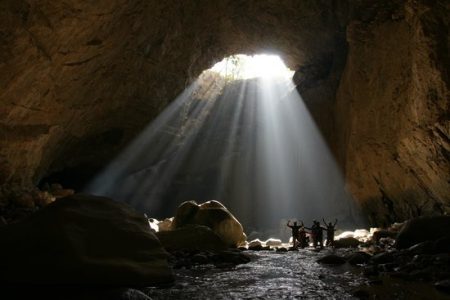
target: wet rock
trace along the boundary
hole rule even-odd
[[[338,265],[346,263],[346,262],[345,258],[332,254],[328,255],[327,255],[317,260],[318,263],[336,265]]]
[[[384,264],[380,264],[378,265],[378,269],[383,272],[390,272],[394,271],[394,269],[398,267],[398,264],[396,263],[386,263]]]
[[[0,248],[0,256],[9,258],[0,261],[0,279],[3,283],[18,284],[86,284],[131,285],[135,286],[169,282],[173,280],[172,274],[166,260],[168,255],[164,250],[155,235],[149,230],[147,221],[143,216],[126,205],[107,198],[84,195],[73,195],[59,200],[38,211],[20,223],[12,224],[0,228],[0,240],[9,246]]]
[[[449,236],[438,239],[434,242],[432,248],[433,253],[450,253],[450,236]]]
[[[256,251],[260,251],[263,250],[262,240],[261,242],[259,239],[256,239],[251,241],[248,244],[248,250]]]
[[[346,237],[348,238],[342,238],[338,240],[335,241],[335,247],[338,248],[352,248],[359,247],[357,246],[361,243],[356,238],[350,237]]]
[[[448,228],[450,228],[450,216],[431,216],[427,217],[422,217],[410,220],[405,225],[399,233],[396,239],[396,247],[400,249],[408,248],[416,244],[426,241],[432,241],[437,240],[444,237],[449,236]]]
[[[373,276],[378,276],[379,274],[378,268],[377,265],[371,265],[364,267],[363,272],[364,276],[370,277]]]
[[[426,241],[414,245],[408,248],[407,251],[412,254],[425,254],[432,253],[434,244],[432,241]]]
[[[393,231],[385,229],[381,229],[373,232],[372,239],[373,241],[377,243],[381,241],[379,240],[383,238],[388,238],[395,239],[398,233],[398,231]]]
[[[207,256],[203,254],[196,254],[191,258],[193,259],[191,259],[193,263],[200,264],[204,264],[208,263],[209,260]]]
[[[151,298],[141,291],[136,289],[127,289],[120,294],[118,299],[123,300],[152,300],[152,298]],[[108,299],[115,299],[112,297]]]
[[[276,252],[280,252],[280,253],[284,252],[288,252],[288,249],[284,247],[278,247],[277,249],[276,247]]]
[[[432,270],[427,268],[428,269],[415,270],[409,273],[409,277],[414,280],[430,281],[433,277],[432,272],[433,274]]]
[[[347,260],[350,264],[355,265],[362,264],[366,264],[370,259],[371,257],[372,256],[364,252],[356,252],[352,254],[350,254],[347,258]]]
[[[212,256],[212,260],[213,260],[215,264],[233,264],[235,265],[247,263],[251,261],[250,256],[246,254],[241,252],[231,251],[222,251]]]
[[[448,294],[450,294],[450,279],[445,280],[439,281],[434,284],[435,288],[439,290]]]
[[[385,252],[374,255],[370,260],[370,261],[376,264],[383,264],[390,263],[394,261],[394,257],[393,253],[389,252]]]
[[[169,251],[184,250],[200,250],[219,251],[224,250],[228,247],[219,236],[208,227],[197,225],[187,225],[183,227],[168,231],[160,231],[156,233],[156,235],[165,249]]]
[[[245,242],[246,238],[242,226],[236,218],[218,201],[212,200],[199,205],[194,201],[188,201],[181,204],[178,208],[172,224],[172,229],[179,228],[189,224],[193,224],[206,226],[210,228],[230,247],[236,247]]]

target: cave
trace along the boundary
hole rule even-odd
[[[213,201],[198,205],[188,201],[219,200],[240,220],[248,236],[246,248],[252,243],[250,237],[269,238],[275,231],[253,236],[250,231],[262,230],[258,220],[271,220],[263,224],[269,227],[296,217],[309,225],[314,219],[339,220],[340,229],[377,228],[376,242],[385,242],[384,246],[377,245],[363,273],[375,265],[379,274],[404,265],[390,257],[417,254],[424,263],[441,255],[447,275],[430,271],[426,278],[409,274],[423,284],[423,292],[438,299],[450,286],[450,259],[440,254],[450,252],[445,246],[450,237],[439,229],[430,229],[436,236],[419,232],[411,239],[420,244],[421,250],[391,250],[388,239],[402,245],[401,233],[423,222],[422,228],[436,228],[425,221],[449,228],[450,180],[449,33],[450,3],[441,0],[348,1],[281,0],[219,1],[94,1],[3,0],[0,4],[0,237],[12,245],[4,247],[0,266],[12,273],[0,277],[13,285],[79,284],[74,297],[105,295],[84,285],[147,286],[173,280],[172,271],[162,265],[181,262],[170,255],[168,260],[160,244],[169,243],[166,234],[145,233],[147,246],[155,250],[148,255],[149,266],[133,261],[135,269],[107,263],[122,256],[114,252],[103,258],[90,242],[104,240],[99,231],[84,239],[84,228],[72,233],[77,215],[87,228],[98,225],[93,217],[104,220],[120,215],[124,227],[110,230],[120,236],[130,232],[130,247],[141,248],[139,231],[149,224],[159,218],[160,227],[173,215],[186,236],[201,237],[210,234],[200,228],[190,231],[180,225],[182,219],[207,209],[227,210]],[[156,157],[168,149],[167,135],[141,141],[148,129],[153,127],[204,74],[220,61],[239,55],[265,55],[278,57],[293,74],[287,93],[297,97],[304,107],[339,178],[341,196],[333,198],[329,181],[324,180],[318,189],[327,200],[322,206],[336,206],[335,210],[313,210],[316,201],[296,202],[295,196],[282,211],[281,199],[273,202],[273,208],[257,216],[259,204],[250,199],[272,197],[255,185],[246,193],[233,189],[231,184],[222,186],[223,194],[215,192],[222,168],[214,166],[214,153],[195,151],[209,145],[213,149],[224,150],[228,141],[225,120],[231,118],[237,106],[226,99],[240,99],[238,91],[243,84],[258,89],[258,84],[248,79],[229,84],[217,97],[232,104],[211,109],[211,115],[220,120],[222,136],[199,130],[190,152],[183,155],[184,166],[204,158],[205,165],[200,172],[184,167],[174,175],[159,202],[142,194],[138,202],[112,188],[106,193],[93,193],[92,185],[104,174],[111,174],[111,168],[136,155],[127,150],[138,141],[144,145],[141,150]],[[59,252],[81,253],[81,266],[92,256],[101,261],[69,276],[53,276],[68,273],[73,264],[39,274],[40,264],[28,277],[13,270],[7,256],[27,256],[27,263],[41,259],[43,263],[53,261],[49,256],[17,251],[23,247],[46,247],[37,238],[60,241],[49,222],[55,222],[71,232],[64,241],[84,240],[71,249],[66,242]],[[290,293],[243,289],[241,295],[268,298],[308,296],[297,292],[304,287],[295,286]],[[386,290],[358,290],[353,297],[369,297],[373,292],[385,299],[407,297],[393,293],[395,283],[382,279]],[[150,290],[120,290],[121,299],[168,296]],[[292,189],[314,190],[304,180],[311,172],[302,177],[290,176]],[[339,286],[339,271],[317,268]],[[227,182],[248,182],[237,172],[227,176]],[[127,280],[111,275],[99,280],[109,270],[127,273]],[[230,166],[235,169],[247,163],[236,155]],[[299,106],[286,106],[278,119],[283,122],[283,113],[295,112]],[[116,189],[126,184],[123,178],[108,183]],[[157,172],[149,187],[156,186],[164,174]],[[348,199],[345,213],[337,213],[344,204],[335,199]],[[186,291],[185,298],[196,298],[198,290]],[[221,297],[238,297],[224,287]],[[379,262],[375,256],[389,255],[389,261]],[[129,256],[138,255],[128,248],[120,248]],[[240,127],[254,129],[254,123],[241,123]],[[242,140],[250,143],[255,135],[247,134]],[[339,290],[343,298],[350,297],[352,292]],[[266,165],[267,171],[279,162],[289,165],[285,160]],[[183,285],[196,286],[186,276]],[[260,259],[271,261],[270,254],[264,253]],[[185,121],[195,122],[188,110]],[[194,253],[195,259],[202,261],[203,254]],[[281,140],[287,149],[291,139]],[[294,126],[286,129],[295,132],[301,128]],[[197,298],[213,297],[206,292]],[[92,272],[93,276],[83,277],[84,272]],[[184,295],[175,285],[176,295]],[[72,261],[70,255],[60,261]],[[310,297],[328,297],[319,293]],[[307,259],[315,259],[315,251]],[[240,276],[253,276],[244,272]]]

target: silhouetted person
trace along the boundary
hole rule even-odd
[[[307,236],[306,235],[306,231],[303,222],[301,222],[301,226],[298,232],[298,238],[299,244],[301,248],[304,248],[308,246]]]
[[[288,227],[291,228],[292,232],[292,236],[293,246],[295,248],[297,248],[297,243],[299,234],[299,230],[302,226],[297,225],[297,222],[294,222],[293,225],[290,225],[290,219],[287,224]]]
[[[314,220],[311,229],[311,234],[313,245],[314,249],[315,248],[318,246],[321,248],[323,248],[323,234],[322,230],[324,230],[326,229],[322,227],[318,221]]]
[[[333,224],[330,222],[327,224],[325,220],[323,219],[324,224],[326,227],[327,237],[326,246],[329,246],[334,247],[335,245],[334,241],[335,227],[337,223],[337,219],[335,219],[335,223]]]

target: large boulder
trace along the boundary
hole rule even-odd
[[[4,284],[112,285],[129,286],[143,286],[173,281],[173,275],[167,263],[167,253],[162,247],[155,235],[151,232],[146,218],[126,205],[107,198],[85,195],[76,195],[60,199],[40,210],[20,223],[0,227],[0,238],[2,245],[0,249],[0,281]]]
[[[397,236],[395,246],[400,249],[408,248],[416,244],[426,241],[432,241],[437,240],[443,237],[450,236],[450,216],[430,216],[426,217],[422,217],[409,220],[402,229]]]
[[[208,227],[199,225],[188,225],[169,231],[160,231],[155,234],[157,236],[165,249],[169,251],[184,250],[218,251],[226,250],[227,246],[221,238]]]
[[[225,243],[228,247],[236,247],[245,241],[246,237],[243,231],[243,228],[239,221],[218,201],[212,200],[199,205],[194,201],[188,201],[181,204],[177,210],[176,215],[173,220],[172,225],[173,229],[182,227],[189,224],[193,224],[206,226],[212,229]]]

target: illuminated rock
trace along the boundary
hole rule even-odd
[[[163,220],[158,223],[158,227],[159,231],[167,231],[172,229],[172,223],[174,218],[173,217],[171,218],[167,218]]]
[[[221,204],[217,201],[209,201],[199,205],[194,201],[188,201],[181,204],[177,210],[176,215],[174,218],[172,226],[173,229],[182,227],[188,224],[204,225],[210,228],[230,247],[236,247],[245,242],[246,238],[243,228],[239,221]]]
[[[139,286],[172,281],[172,274],[166,262],[167,254],[154,234],[150,231],[146,219],[126,205],[106,198],[82,195],[76,195],[58,200],[35,213],[22,222],[0,227],[0,239],[5,247],[0,247],[0,256],[4,258],[0,262],[0,279],[2,283],[17,284],[59,284],[128,285]]]
[[[280,246],[282,245],[282,241],[279,239],[271,238],[265,241],[266,246],[272,246],[270,247],[276,246]]]

